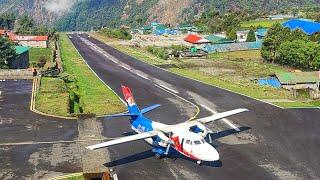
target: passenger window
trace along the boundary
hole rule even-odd
[[[195,143],[194,144],[198,145],[201,144],[201,141],[197,140],[193,142]]]
[[[186,144],[190,144],[190,140],[186,140]]]

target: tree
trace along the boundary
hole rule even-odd
[[[277,58],[278,62],[281,64],[305,69],[316,68],[318,64],[316,58],[318,52],[316,51],[319,49],[319,45],[315,43],[310,41],[299,40],[295,40],[293,41],[287,41],[281,44]]]
[[[227,39],[231,40],[235,40],[233,41],[237,40],[237,33],[235,29],[229,29],[231,30],[227,31]]]
[[[256,42],[256,38],[255,33],[253,29],[251,29],[248,34],[247,37],[246,42]]]
[[[288,40],[290,36],[290,30],[286,28],[283,27],[280,23],[276,23],[269,29],[264,40],[263,45],[261,50],[261,54],[264,59],[273,63],[276,59],[277,54],[277,50],[278,50],[282,42],[284,42]]]
[[[9,62],[14,59],[16,55],[15,50],[13,45],[9,40],[8,38],[1,36],[0,39],[0,69],[5,69],[9,68],[8,65]]]

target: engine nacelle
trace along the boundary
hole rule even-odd
[[[200,135],[203,137],[206,137],[208,133],[208,131],[206,127],[201,123],[197,123],[196,125],[190,128],[191,131]]]

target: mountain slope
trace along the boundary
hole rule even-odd
[[[102,26],[114,26],[124,24],[136,26],[144,24],[145,22],[158,21],[163,23],[176,24],[196,17],[205,11],[214,10],[222,12],[231,11],[246,10],[249,12],[263,11],[275,13],[285,9],[291,9],[296,7],[311,6],[319,6],[320,0],[0,0],[0,13],[8,12],[12,12],[18,15],[29,14],[35,19],[38,24],[43,24],[56,27],[60,30],[89,30],[92,28],[99,28]]]

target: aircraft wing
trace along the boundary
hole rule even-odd
[[[248,109],[240,108],[241,109],[237,109],[233,110],[220,113],[214,114],[214,115],[199,119],[195,120],[196,121],[200,122],[204,124],[211,122],[213,122],[230,116],[244,112],[248,111]]]
[[[169,125],[165,127],[158,129],[158,130],[162,132],[169,133],[177,130],[178,129],[188,129],[193,126],[197,125],[199,123],[205,124],[210,122],[214,122],[221,119],[234,115],[240,113],[248,111],[248,109],[237,109],[233,110],[220,113],[214,114],[214,115],[199,119],[189,121],[175,125]]]
[[[147,132],[134,135],[123,137],[113,140],[98,144],[94,145],[93,145],[86,147],[87,149],[92,150],[98,149],[111,146],[128,142],[137,141],[137,140],[146,139],[157,135],[159,133],[156,131],[151,131]]]

